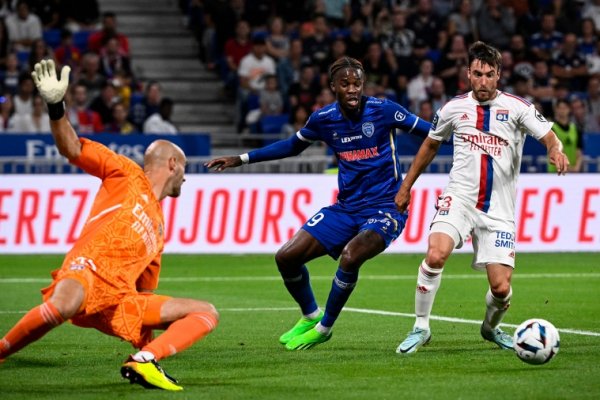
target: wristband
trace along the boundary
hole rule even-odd
[[[52,104],[47,104],[48,112],[49,116],[51,120],[56,121],[60,119],[64,116],[65,112],[65,106],[64,101],[60,101],[60,102]]]
[[[249,157],[248,153],[244,153],[239,156],[242,162],[242,164],[248,164],[249,162]]]

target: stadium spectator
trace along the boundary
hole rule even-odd
[[[515,33],[516,27],[516,18],[515,20],[513,9],[508,7],[503,7],[500,0],[485,0],[480,9],[477,15],[478,30],[480,39],[497,47],[502,50],[508,48],[511,36]]]
[[[595,30],[600,32],[600,0],[588,0],[585,5],[582,11],[582,18],[589,18],[593,20],[595,25]]]
[[[112,133],[124,135],[128,135],[134,133],[139,133],[135,127],[132,123],[127,120],[128,113],[127,111],[128,109],[123,102],[120,101],[113,104],[112,109],[112,122],[106,125],[104,131],[108,133]]]
[[[577,52],[577,39],[576,35],[572,33],[568,33],[564,37],[560,51],[553,57],[551,70],[554,77],[560,82],[569,87],[571,91],[584,91],[587,84],[588,72],[585,58]]]
[[[588,118],[583,130],[586,134],[591,133],[600,133],[600,76],[593,76],[588,80],[587,89],[583,102]]]
[[[570,104],[572,112],[573,120],[582,136],[585,136],[595,134],[600,134],[600,117],[591,113],[583,100],[578,97],[571,97]]]
[[[14,114],[9,120],[6,132],[11,133],[50,133],[50,123],[48,115],[45,109],[45,105],[43,100],[37,93],[33,98],[33,111],[29,114]]]
[[[417,109],[420,102],[428,99],[431,86],[433,82],[433,61],[426,59],[421,62],[420,73],[409,81],[407,89],[407,93],[411,104],[411,109]]]
[[[91,34],[88,39],[88,50],[98,53],[100,53],[102,49],[107,43],[109,39],[116,38],[118,42],[118,49],[123,55],[128,56],[130,52],[129,47],[129,41],[127,36],[117,30],[117,15],[113,12],[104,12],[102,16],[102,29]]]
[[[81,64],[81,68],[75,80],[85,85],[87,89],[89,98],[94,98],[98,96],[106,80],[106,78],[100,73],[100,58],[98,54],[92,52],[88,52],[83,55]]]
[[[367,53],[363,60],[363,66],[365,73],[365,83],[371,82],[375,84],[377,93],[384,93],[388,91],[389,87],[389,80],[391,72],[391,69],[386,60],[383,54],[381,46],[378,42],[373,42],[369,44]]]
[[[27,0],[30,7],[30,11],[39,17],[44,30],[53,29],[61,29],[64,19],[61,14],[61,0]]]
[[[225,45],[224,53],[225,63],[221,72],[225,85],[228,96],[234,96],[237,90],[239,84],[238,71],[241,60],[252,51],[252,44],[250,38],[250,27],[247,21],[241,20],[237,22],[235,33],[235,37],[228,39]]]
[[[569,103],[565,100],[560,100],[555,104],[554,117],[554,123],[552,129],[564,147],[564,152],[569,160],[568,171],[573,172],[581,172],[583,164],[583,132],[581,132],[571,118],[571,108]],[[558,172],[556,166],[549,162],[548,165],[548,172],[554,173]]]
[[[408,214],[397,213],[392,200],[402,178],[394,166],[393,148],[387,138],[395,128],[426,134],[430,124],[419,119],[395,103],[362,97],[362,89],[364,70],[357,60],[346,57],[336,61],[330,68],[331,86],[338,101],[311,115],[306,126],[288,138],[240,156],[222,157],[211,160],[205,166],[219,171],[249,163],[280,159],[300,154],[316,141],[324,142],[334,151],[339,161],[339,189],[338,200],[334,205],[323,208],[307,221],[304,225],[276,254],[275,260],[287,290],[300,307],[303,316],[293,328],[282,335],[278,340],[289,350],[304,350],[330,340],[333,325],[357,283],[359,270],[363,263],[383,251],[402,231]],[[319,308],[310,285],[309,272],[304,263],[327,254],[340,261],[329,295],[324,314]],[[357,136],[355,127],[361,127],[363,134]],[[344,142],[339,138],[352,139]]]
[[[238,18],[231,5],[231,1],[219,0],[205,0],[204,4],[205,10],[205,17],[207,26],[203,41],[208,46],[207,51],[207,59],[209,67],[222,57],[225,44],[229,38],[234,37],[237,21],[244,18]]]
[[[14,105],[12,95],[9,93],[4,93],[0,98],[0,132],[5,132],[8,126],[8,122],[14,113]]]
[[[407,19],[407,28],[413,31],[416,37],[422,39],[430,49],[442,49],[438,42],[439,38],[439,33],[442,29],[442,24],[434,12],[432,5],[431,0],[418,0],[415,12],[410,14]]]
[[[266,54],[266,44],[263,35],[255,35],[252,40],[252,51],[241,60],[238,72],[240,83],[237,96],[236,117],[236,123],[239,133],[245,128],[245,120],[248,109],[248,104],[249,96],[258,96],[259,91],[263,89],[265,84],[264,79],[265,75],[275,74],[275,63],[273,59]]]
[[[278,79],[278,85],[282,94],[284,101],[288,102],[288,94],[290,86],[300,80],[302,66],[309,63],[309,58],[303,55],[302,40],[297,38],[291,40],[289,56],[279,61],[276,67],[276,72]]]
[[[109,37],[100,52],[100,56],[101,74],[108,79],[112,79],[121,71],[127,76],[133,76],[129,57],[122,50],[116,37]]]
[[[447,96],[443,80],[437,77],[434,77],[430,88],[428,100],[430,101],[432,108],[434,112],[438,110],[452,98]],[[431,121],[432,119],[430,118],[425,120]]]
[[[293,107],[290,113],[290,118],[288,122],[282,126],[282,131],[283,137],[288,137],[297,133],[303,127],[304,127],[310,114],[309,110],[302,106],[298,105],[298,106]]]
[[[102,132],[104,128],[100,115],[88,107],[89,102],[88,97],[87,87],[83,84],[79,82],[71,86],[66,100],[67,108],[67,115],[70,123],[76,130],[78,132],[83,134],[98,133]]]
[[[65,19],[65,28],[69,29],[71,32],[88,31],[98,29],[98,25],[100,14],[98,2],[97,0],[61,0],[62,11],[61,14]]]
[[[346,27],[349,23],[351,18],[351,13],[350,0],[322,0],[324,7],[324,14],[326,18],[329,25],[335,27],[342,29]]]
[[[160,104],[162,97],[162,90],[158,81],[150,81],[146,83],[144,95],[140,101],[131,102],[129,115],[131,121],[136,127],[138,131],[142,131],[144,123],[149,116],[159,111]]]
[[[28,71],[32,71],[35,64],[40,61],[44,59],[54,59],[54,51],[51,49],[42,38],[33,40],[31,46],[28,59],[28,64],[26,68]]]
[[[402,10],[396,10],[392,16],[392,29],[389,34],[383,33],[378,39],[382,45],[386,56],[387,63],[393,70],[397,70],[399,64],[404,64],[411,57],[413,50],[413,44],[416,37],[415,33],[406,27],[406,13]],[[366,54],[365,50],[362,54]]]
[[[289,100],[291,107],[294,107],[298,105],[305,107],[307,109],[312,109],[318,95],[320,93],[321,87],[315,75],[315,69],[311,64],[302,65],[299,81],[291,85],[288,92]]]
[[[459,3],[458,8],[448,16],[447,27],[448,35],[451,37],[457,34],[463,37],[464,41],[468,43],[471,43],[479,39],[479,34],[477,24],[477,19],[473,7],[473,2],[470,0],[461,0]]]
[[[554,54],[558,51],[563,41],[563,34],[556,30],[556,16],[550,11],[545,11],[542,15],[540,25],[540,31],[534,33],[530,40],[530,45],[531,51],[537,58],[549,61],[553,58]]]
[[[352,22],[349,28],[349,32],[348,36],[344,39],[346,46],[346,54],[350,57],[360,60],[365,56],[369,43],[365,29],[364,23],[362,19],[356,17]]]
[[[143,132],[146,134],[177,134],[178,130],[175,125],[171,121],[171,116],[173,111],[174,103],[170,98],[166,97],[161,99],[158,112],[151,115],[148,118],[144,123],[143,128]]]
[[[334,94],[329,87],[323,87],[318,95],[314,106],[312,110],[313,112],[321,109],[334,102],[335,100],[335,96]]]
[[[8,56],[9,52],[9,42],[8,35],[4,18],[0,18],[0,71],[6,67],[6,60]]]
[[[595,53],[597,44],[599,39],[596,33],[595,26],[593,20],[589,18],[585,18],[581,20],[581,33],[578,38],[578,44],[577,51],[581,54],[587,57]]]
[[[534,68],[532,78],[531,92],[532,96],[540,102],[542,109],[544,115],[553,115],[553,101],[555,93],[554,87],[557,83],[556,79],[551,76],[547,62],[542,59],[537,59],[534,64]]]
[[[112,122],[112,108],[113,104],[120,100],[117,95],[117,91],[112,80],[106,80],[101,88],[100,94],[93,98],[89,106],[90,109],[96,112],[100,115],[103,126]]]
[[[460,34],[456,34],[451,36],[449,43],[449,47],[443,53],[436,67],[436,75],[442,79],[446,90],[446,93],[452,96],[456,95],[458,91],[458,82],[459,72],[462,66],[466,66],[468,62],[468,52],[464,37]]]
[[[29,73],[25,72],[21,72],[19,76],[17,92],[13,99],[15,111],[16,114],[30,114],[33,109],[33,95],[35,90],[35,86],[33,81]]]
[[[508,49],[512,55],[513,63],[513,72],[529,78],[532,76],[534,69],[534,62],[536,58],[532,53],[526,43],[524,37],[520,34],[516,34],[511,37],[510,44]]]
[[[18,59],[16,53],[12,52],[7,55],[6,64],[6,69],[4,70],[0,69],[0,82],[2,90],[2,94],[7,92],[14,96],[17,92],[19,81],[19,76],[22,74],[19,68]]]
[[[74,45],[72,32],[67,29],[61,29],[61,41],[59,46],[54,51],[55,59],[59,68],[63,66],[68,65],[73,70],[75,75],[78,75],[82,57],[80,50]]]
[[[416,115],[420,118],[427,121],[433,121],[434,115],[435,117],[435,111],[431,100],[425,100],[420,103],[418,107],[418,111]]]
[[[342,37],[338,37],[333,39],[327,59],[328,61],[328,66],[334,62],[338,59],[342,57],[347,56],[347,49],[346,44]],[[328,78],[327,73],[321,73],[319,81],[321,86],[328,86]]]
[[[34,40],[42,38],[42,25],[38,16],[30,12],[29,6],[26,0],[18,0],[16,7],[16,13],[8,15],[5,22],[8,36],[9,45],[12,49],[18,52],[29,52],[32,44]]]
[[[312,19],[313,31],[311,34],[303,40],[303,48],[304,54],[310,58],[310,63],[318,67],[320,72],[327,72],[327,57],[329,53],[331,42],[329,34],[330,30],[325,18],[323,14],[318,14]]]
[[[288,56],[290,48],[290,38],[286,33],[283,18],[276,16],[271,18],[269,25],[269,29],[266,38],[267,54],[271,56],[276,62]]]
[[[429,319],[436,293],[441,283],[444,264],[455,248],[461,248],[468,235],[473,237],[474,249],[473,268],[487,272],[489,288],[485,297],[486,311],[480,331],[483,338],[507,350],[513,350],[513,338],[498,327],[509,306],[512,292],[511,279],[515,258],[514,245],[515,237],[514,206],[516,195],[516,184],[521,164],[521,147],[526,132],[541,142],[547,149],[550,162],[556,166],[560,175],[566,173],[568,162],[560,142],[552,131],[551,125],[532,105],[516,97],[497,90],[497,83],[500,77],[501,57],[498,50],[482,42],[475,42],[469,49],[469,77],[473,90],[466,95],[452,101],[436,113],[435,124],[419,150],[395,198],[397,209],[403,213],[408,208],[411,198],[411,190],[416,180],[436,155],[443,141],[453,136],[454,156],[449,183],[442,195],[438,197],[437,211],[430,228],[427,253],[419,268],[415,298],[416,319],[413,330],[397,348],[397,353],[412,354],[431,340]],[[500,235],[507,240],[508,246],[495,246],[495,239]],[[502,115],[502,111],[507,113],[505,118],[487,118],[491,115]]]
[[[63,69],[60,82],[56,79],[54,62],[36,64],[34,77],[39,91],[49,105],[52,132],[58,151],[71,163],[103,181],[92,206],[92,212],[79,238],[65,257],[61,267],[53,272],[51,285],[42,290],[44,303],[27,312],[0,341],[0,360],[4,359],[41,338],[54,328],[68,320],[76,326],[95,328],[104,333],[121,338],[140,350],[127,358],[121,368],[122,377],[146,387],[177,391],[182,390],[176,380],[165,374],[157,362],[189,347],[212,331],[218,324],[219,315],[212,304],[202,301],[153,294],[158,285],[164,241],[163,216],[160,201],[167,197],[179,197],[183,183],[186,160],[184,152],[171,142],[162,140],[151,143],[145,152],[143,169],[126,157],[117,154],[99,143],[79,137],[65,117],[62,100],[68,85],[68,67]],[[166,329],[160,336],[153,338],[153,329]]]
[[[276,75],[267,75],[265,78],[265,85],[264,89],[260,91],[259,100],[261,116],[269,116],[280,115],[283,113],[284,105],[283,98],[278,88]]]

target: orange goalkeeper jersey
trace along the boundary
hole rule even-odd
[[[101,144],[81,137],[82,148],[81,156],[69,161],[88,173],[101,179],[102,183],[93,203],[91,211],[79,238],[72,249],[67,253],[61,268],[53,273],[55,279],[79,269],[90,269],[94,275],[93,287],[88,288],[85,313],[92,314],[112,305],[118,304],[124,298],[141,290],[153,290],[157,287],[160,268],[160,259],[164,244],[164,219],[160,204],[153,193],[151,184],[140,167],[129,158],[117,154]]]

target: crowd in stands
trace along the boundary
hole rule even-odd
[[[160,84],[152,81],[144,82],[137,79],[132,70],[128,37],[118,30],[116,14],[110,11],[100,12],[97,0],[0,0],[0,133],[46,133],[50,131],[45,106],[37,94],[30,74],[35,64],[42,59],[53,59],[59,69],[66,65],[71,67],[71,87],[65,99],[67,114],[73,126],[81,133],[98,133],[105,132],[119,134],[148,133],[177,133],[177,129],[170,121],[174,101],[162,96]]]
[[[514,93],[535,104],[546,116],[554,118],[557,104],[567,104],[570,120],[576,125],[579,137],[600,132],[600,0],[315,0],[302,2],[289,0],[185,0],[180,3],[187,14],[190,26],[201,46],[200,56],[207,66],[221,75],[229,96],[236,99],[237,131],[261,132],[266,130],[262,123],[278,115],[290,116],[287,126],[298,126],[298,108],[304,109],[300,115],[306,115],[333,100],[328,84],[327,66],[343,54],[358,59],[363,63],[366,75],[365,94],[393,100],[429,120],[438,108],[451,98],[470,89],[467,77],[467,49],[475,40],[482,40],[499,48],[504,56],[500,88]],[[279,133],[281,125],[273,129]]]

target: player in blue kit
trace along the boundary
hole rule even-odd
[[[244,164],[285,158],[299,154],[315,141],[323,141],[333,150],[338,160],[339,171],[338,178],[339,193],[335,204],[323,208],[309,219],[302,227],[277,253],[275,259],[286,288],[299,305],[303,315],[293,328],[281,335],[278,341],[291,351],[307,349],[331,339],[333,325],[357,283],[359,269],[364,262],[385,250],[400,234],[404,227],[408,214],[397,212],[394,197],[400,186],[402,179],[396,148],[395,128],[424,135],[429,131],[430,123],[419,118],[394,102],[363,96],[364,70],[361,63],[353,58],[343,57],[332,63],[329,72],[330,84],[337,101],[313,113],[303,128],[289,138],[239,156],[220,157],[210,161],[205,165],[218,171]],[[335,275],[324,312],[317,305],[311,286],[306,262],[327,254],[339,261],[339,267]]]

